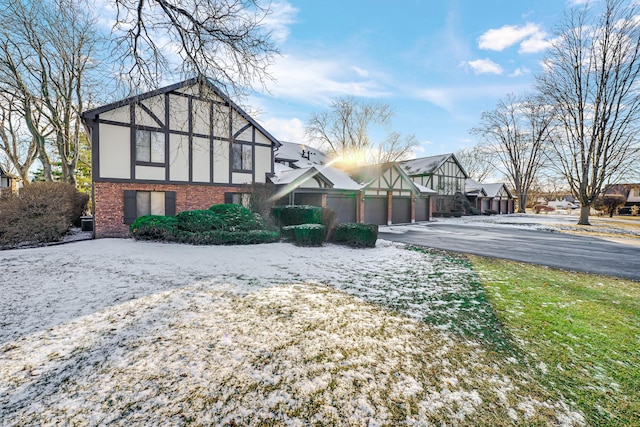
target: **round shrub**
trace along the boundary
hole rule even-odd
[[[178,228],[178,222],[177,217],[152,215],[146,215],[138,218],[130,227],[130,232],[134,238],[142,240],[172,240]]]
[[[176,217],[179,229],[182,230],[192,232],[202,232],[220,229],[224,228],[224,222],[216,213],[209,210],[192,210],[190,211],[184,211],[177,214]]]
[[[235,230],[244,231],[260,229],[264,228],[264,222],[262,218],[259,214],[255,214],[248,209],[240,205],[234,204],[218,204],[210,207],[209,211],[215,214],[218,218],[221,225],[218,229],[229,230]]]

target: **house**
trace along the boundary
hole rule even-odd
[[[603,196],[614,195],[618,195],[626,200],[623,207],[622,205],[618,210],[618,214],[623,215],[628,215],[633,214],[638,215],[640,208],[640,183],[627,183],[623,184],[617,184],[609,185],[603,192]],[[633,207],[637,205],[637,209]]]
[[[507,214],[515,212],[515,199],[504,183],[481,183],[469,178],[465,183],[465,195],[471,204],[482,213],[489,211],[493,211],[499,214]]]
[[[430,212],[435,216],[439,216],[443,214],[448,213],[455,209],[454,202],[456,194],[464,192],[465,188],[465,181],[468,177],[467,173],[457,159],[453,153],[420,158],[399,162],[399,165],[411,180],[421,186],[434,190],[436,194],[430,198]]]
[[[0,166],[0,194],[10,193],[15,195],[18,191],[18,184],[20,179],[18,176],[11,174],[7,172]]]
[[[84,112],[81,117],[91,137],[94,228],[95,237],[127,237],[129,226],[137,217],[148,214],[171,215],[184,210],[205,209],[214,204],[239,201],[253,183],[265,183],[274,172],[274,150],[281,144],[243,110],[207,79],[191,79]]]
[[[429,197],[436,192],[412,181],[396,163],[358,167],[350,174],[331,166],[331,160],[322,152],[306,145],[285,142],[275,150],[275,173],[271,180],[279,189],[279,204],[307,204],[325,207],[336,212],[338,222],[361,222],[385,225],[395,223],[409,223],[417,221],[427,221],[429,217]]]

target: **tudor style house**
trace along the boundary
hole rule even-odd
[[[453,153],[446,154],[413,159],[398,163],[412,181],[424,187],[432,189],[437,193],[431,197],[430,210],[433,217],[443,213],[451,212],[454,208],[454,198],[457,193],[464,193],[465,189],[465,181],[468,177],[467,173],[457,159]]]
[[[94,232],[96,237],[122,237],[128,235],[128,227],[137,217],[148,214],[171,215],[184,210],[205,209],[214,204],[237,201],[251,183],[265,183],[274,171],[274,150],[281,144],[207,79],[191,79],[182,82],[84,112],[81,117],[90,134],[92,149],[92,178],[93,184]]]

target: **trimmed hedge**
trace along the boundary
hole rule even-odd
[[[197,245],[223,245],[246,244],[253,244],[270,243],[278,241],[280,237],[279,232],[274,230],[260,230],[238,231],[215,230],[197,233],[182,230],[178,230],[172,237],[172,241]]]
[[[177,218],[169,216],[148,215],[137,218],[135,222],[130,227],[130,231],[137,239],[144,240],[171,240],[178,230],[179,223]]]
[[[218,204],[210,207],[209,210],[218,216],[222,222],[223,226],[218,229],[231,230],[231,231],[238,230],[243,231],[263,229],[265,225],[264,221],[260,215],[254,213],[249,209],[237,204]]]
[[[333,243],[344,244],[353,247],[375,247],[378,234],[378,225],[373,224],[347,223],[343,223],[337,225],[333,233]]]
[[[323,208],[317,206],[305,205],[285,205],[283,206],[274,206],[271,210],[272,217],[273,217],[276,224],[281,227],[293,225],[310,224],[323,224]]]
[[[321,246],[325,239],[326,232],[324,226],[320,224],[300,224],[302,225],[290,226],[293,230],[295,244],[301,246]]]
[[[180,231],[181,230],[192,232],[203,232],[221,229],[225,226],[223,220],[215,213],[209,210],[193,210],[191,211],[184,211],[177,214],[176,217]]]

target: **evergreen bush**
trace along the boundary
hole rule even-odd
[[[178,218],[170,216],[147,215],[137,218],[136,220],[130,227],[130,232],[136,239],[143,240],[172,240],[174,235],[178,230]]]
[[[235,231],[235,230],[244,231],[259,229],[264,228],[264,222],[262,218],[259,214],[255,214],[249,209],[237,204],[218,204],[210,207],[209,211],[213,213],[217,216],[220,226],[215,229]]]
[[[310,224],[323,224],[323,208],[317,206],[305,205],[285,205],[283,206],[274,206],[271,210],[272,216],[276,224],[281,227],[293,225]]]
[[[294,241],[296,245],[303,246],[321,246],[325,239],[325,227],[320,224],[302,224],[300,225],[292,226],[294,234]]]
[[[375,247],[378,234],[378,225],[373,224],[347,223],[343,223],[337,225],[333,233],[333,243],[344,244],[353,247]]]

